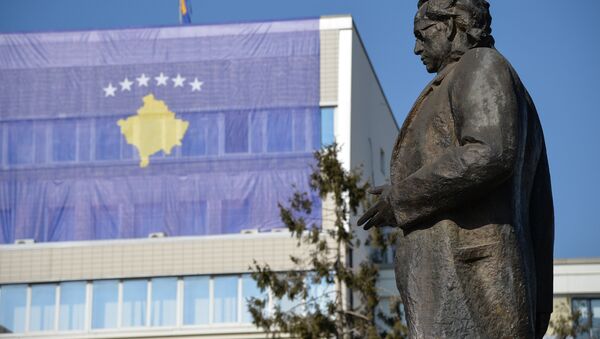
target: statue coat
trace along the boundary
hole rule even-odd
[[[403,228],[396,246],[395,265],[397,285],[403,300],[411,338],[538,338],[544,335],[552,308],[552,278],[554,227],[553,206],[547,158],[542,130],[534,104],[515,71],[504,57],[494,48],[474,48],[465,53],[459,60],[443,68],[421,94],[403,125],[393,151],[391,163],[391,186],[388,201],[392,208],[396,225]]]

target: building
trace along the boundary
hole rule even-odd
[[[561,259],[555,260],[554,269],[554,310],[551,321],[556,321],[561,317],[569,317],[570,313],[577,311],[581,314],[580,323],[586,326],[587,330],[577,336],[577,338],[600,338],[600,258],[589,258],[587,259]],[[553,331],[550,329],[548,337],[552,338]]]
[[[381,185],[389,175],[388,157],[399,129],[350,15],[307,20],[227,25],[170,27],[156,29],[0,35],[0,76],[16,85],[0,88],[1,194],[10,197],[29,194],[23,201],[37,201],[24,207],[0,201],[0,263],[0,338],[180,338],[191,337],[232,338],[260,338],[264,335],[252,325],[244,304],[246,298],[259,293],[247,273],[252,260],[269,263],[274,270],[290,270],[289,255],[299,254],[294,241],[277,223],[275,202],[290,192],[279,188],[306,177],[312,151],[334,140],[342,146],[341,160],[348,169],[361,166],[369,181]],[[178,137],[188,132],[203,138],[174,140],[157,155],[139,140],[116,127],[116,121],[143,117],[146,107],[160,107],[160,117],[171,117],[158,100],[164,98],[179,123]],[[250,193],[275,187],[274,198],[186,198],[214,190],[212,197],[243,189]],[[169,190],[199,174],[197,188],[181,196]],[[137,163],[158,177],[147,176],[142,180],[112,182],[139,170]],[[69,195],[65,181],[78,180],[93,193]],[[158,65],[139,56],[143,53],[187,67]],[[205,100],[173,92],[185,88],[187,94],[211,93]],[[156,202],[166,196],[175,213]],[[122,115],[138,107],[143,95],[144,104],[135,116]],[[192,105],[204,115],[196,117],[185,105]],[[275,180],[259,186],[264,174]],[[181,49],[182,55],[164,47],[169,44]],[[70,46],[73,41],[86,42],[85,48]],[[32,92],[13,89],[27,83]],[[79,88],[86,84],[97,86],[87,92]],[[155,97],[145,92],[150,80]],[[357,262],[370,253],[354,253]],[[26,186],[50,178],[43,186]],[[274,96],[260,95],[262,90],[271,90]],[[184,44],[188,38],[197,39],[192,46]],[[101,171],[113,167],[110,178]],[[169,170],[168,180],[158,170]],[[220,189],[202,186],[207,181]],[[15,193],[12,187],[29,187]],[[106,117],[106,110],[120,113]],[[247,105],[253,105],[250,113],[244,113]],[[140,196],[127,191],[133,186]],[[255,61],[248,54],[265,58]],[[260,173],[256,176],[241,177],[248,173]],[[231,45],[241,48],[229,53]]]

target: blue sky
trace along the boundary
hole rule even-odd
[[[599,196],[600,190],[600,108],[593,99],[600,94],[600,68],[597,64],[600,60],[600,28],[597,24],[600,0],[556,1],[490,0],[493,18],[493,32],[498,50],[506,56],[517,70],[536,103],[545,132],[551,171],[556,213],[556,233],[555,254],[556,258],[577,257],[600,257],[600,219],[594,216],[600,209]],[[372,62],[397,120],[401,123],[421,90],[430,79],[419,59],[413,53],[412,22],[417,0],[253,0],[192,0],[192,22],[196,24],[303,18],[334,14],[352,14]],[[178,24],[177,0],[0,0],[0,32],[52,31],[174,25]]]

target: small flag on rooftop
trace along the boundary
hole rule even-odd
[[[191,1],[189,0],[180,0],[179,3],[180,3],[179,8],[180,19],[180,23],[185,24],[190,24],[191,22]]]

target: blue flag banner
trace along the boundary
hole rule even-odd
[[[191,1],[189,0],[180,0],[179,6],[180,18],[180,23],[190,24],[191,22]]]
[[[229,234],[248,229],[268,230],[282,226],[277,205],[290,197],[295,189],[306,191],[313,163],[312,152],[321,146],[321,121],[319,105],[319,32],[318,19],[282,22],[55,33],[9,34],[0,36],[0,243],[12,243],[17,239],[34,239],[38,242],[70,241],[148,237],[149,233],[162,232],[172,236]]]

